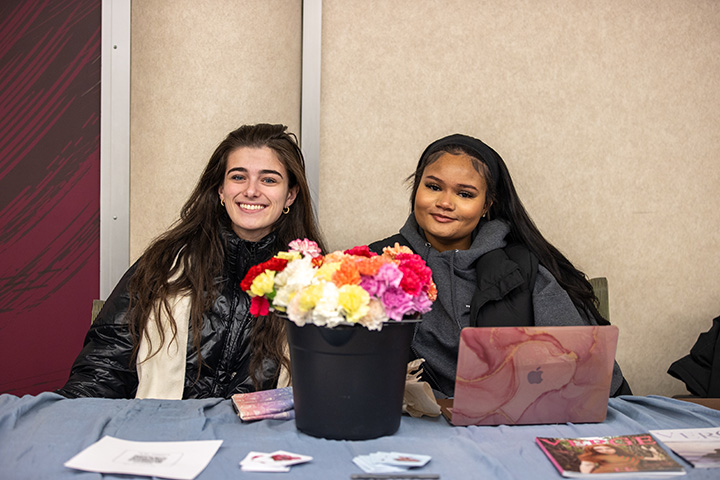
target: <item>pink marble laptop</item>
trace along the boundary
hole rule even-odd
[[[455,425],[543,424],[554,423],[588,423],[605,421],[619,328],[612,326],[578,326],[574,327],[494,327],[466,328],[461,331],[456,381],[451,421]]]

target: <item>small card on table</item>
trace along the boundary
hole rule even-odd
[[[280,450],[270,453],[251,451],[246,456],[240,463],[243,471],[268,472],[289,472],[291,466],[311,461],[313,457]]]
[[[419,468],[424,466],[431,460],[431,456],[410,453],[396,452],[375,452],[370,454],[356,456],[352,461],[366,473],[385,473],[402,472],[412,468]]]

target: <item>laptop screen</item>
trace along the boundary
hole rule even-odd
[[[563,327],[488,327],[466,328],[461,332],[454,400],[452,411],[452,423],[456,425],[481,425],[603,422],[606,414],[618,335],[617,326],[567,326]]]

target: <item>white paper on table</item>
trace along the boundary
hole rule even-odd
[[[720,427],[707,427],[705,428],[694,428],[672,429],[650,430],[649,433],[653,434],[656,438],[664,442],[668,441],[673,442],[692,442],[697,441],[716,442],[720,442]]]
[[[690,463],[696,468],[720,468],[720,427],[710,427],[708,428],[695,428],[650,430],[651,434],[680,456]]]
[[[106,436],[85,449],[65,463],[66,467],[87,471],[105,473],[130,474],[181,480],[192,480],[206,467],[221,445],[223,440],[162,442],[149,442],[129,441]]]

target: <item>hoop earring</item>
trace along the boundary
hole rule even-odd
[[[290,210],[289,207],[285,207],[282,211],[282,213],[287,215],[288,214]]]
[[[220,198],[220,202],[221,206],[225,207],[223,206],[225,206],[224,199],[222,198]]]

